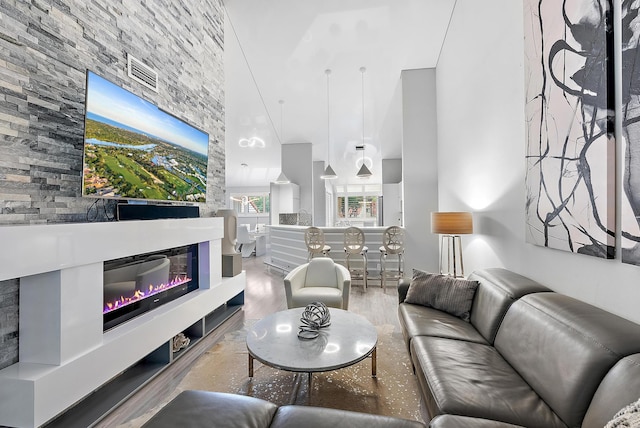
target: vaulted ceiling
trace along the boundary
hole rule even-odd
[[[280,172],[280,145],[300,142],[313,143],[313,160],[327,160],[329,139],[330,163],[339,176],[337,184],[356,182],[357,161],[362,161],[362,152],[355,149],[355,145],[362,145],[364,132],[365,156],[372,159],[372,183],[381,183],[381,159],[401,158],[401,102],[399,88],[401,70],[435,67],[455,4],[453,0],[225,0],[225,39],[226,177],[227,187],[250,186],[268,186]]]

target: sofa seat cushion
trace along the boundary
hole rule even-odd
[[[424,428],[424,424],[420,422],[371,414],[343,410],[295,405],[287,405],[279,408],[274,418],[271,426],[275,428],[334,428],[342,426],[347,426],[351,428]]]
[[[405,303],[401,303],[398,307],[398,314],[407,346],[409,346],[410,339],[417,336],[429,336],[455,339],[486,344],[487,342],[477,330],[469,323],[459,318],[436,309],[418,305]]]
[[[431,428],[524,428],[520,426],[491,420],[455,415],[439,415],[432,419],[429,426]]]
[[[275,404],[256,398],[238,395],[205,391],[188,390],[181,393],[166,405],[147,422],[142,427],[147,428],[173,428],[177,427],[208,428],[215,426],[215,421],[224,421],[224,426],[228,428],[256,428],[269,427],[278,408]]]
[[[482,344],[450,339],[420,336],[411,340],[411,353],[417,376],[421,382],[427,410],[432,417],[442,414],[453,414],[481,418],[530,427],[567,427],[556,414],[546,405],[536,393],[501,356],[494,347]]]
[[[329,307],[342,308],[343,299],[342,290],[338,288],[330,287],[303,287],[296,292],[292,297],[292,302],[294,306],[304,308],[309,304],[318,301],[322,302]]]

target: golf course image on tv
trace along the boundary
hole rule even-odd
[[[91,71],[87,71],[83,180],[83,196],[124,199],[171,201],[205,202],[206,196],[209,135],[192,126],[143,99],[97,75]]]

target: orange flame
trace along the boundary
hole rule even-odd
[[[140,290],[135,290],[131,296],[121,296],[117,299],[111,302],[105,302],[103,310],[103,314],[110,312],[141,300],[145,298],[159,293],[191,281],[191,279],[185,275],[184,277],[177,276],[167,284],[153,285],[151,283],[146,291]]]

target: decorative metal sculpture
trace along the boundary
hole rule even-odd
[[[172,344],[172,350],[174,353],[179,351],[182,349],[186,348],[190,343],[190,338],[186,337],[184,333],[179,333],[179,334],[173,337]]]
[[[300,320],[302,324],[299,328],[298,337],[301,339],[313,339],[318,337],[320,329],[330,325],[330,315],[329,310],[325,304],[321,302],[313,302],[306,306],[303,312]]]

